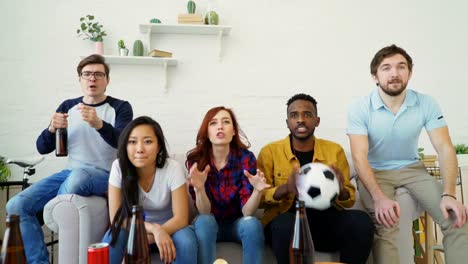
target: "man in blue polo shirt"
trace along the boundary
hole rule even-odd
[[[402,48],[392,45],[377,51],[370,65],[372,77],[378,86],[369,96],[362,98],[352,104],[348,112],[348,132],[354,164],[359,176],[358,187],[362,202],[373,218],[376,225],[376,232],[373,253],[375,263],[392,264],[399,263],[398,246],[396,242],[400,212],[400,206],[395,200],[395,188],[405,186],[411,194],[440,225],[444,236],[445,255],[447,263],[465,263],[468,258],[468,228],[467,221],[468,209],[456,199],[455,185],[457,173],[457,161],[446,122],[439,107],[433,98],[406,88],[411,77],[413,64],[410,56]],[[418,160],[417,147],[419,136],[424,126],[434,147],[438,154],[443,181],[443,187],[438,181],[428,174],[422,162]]]
[[[68,161],[67,168],[35,183],[15,196],[6,205],[7,213],[20,215],[21,232],[24,243],[27,262],[35,264],[49,263],[48,253],[40,225],[36,217],[36,213],[42,210],[47,202],[59,194],[76,194],[84,196],[97,195],[104,196],[108,189],[109,170],[113,161],[116,157],[118,139],[122,130],[133,118],[132,106],[127,102],[112,97],[105,94],[109,80],[109,68],[102,56],[98,55],[91,55],[81,61],[77,67],[78,78],[83,96],[73,99],[65,100],[52,115],[49,125],[42,132],[35,143],[39,153],[46,154],[55,150],[55,135],[58,128],[68,128]]]

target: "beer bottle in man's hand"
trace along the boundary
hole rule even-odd
[[[27,264],[25,255],[23,242],[20,229],[20,220],[18,215],[8,215],[6,218],[6,227],[3,240],[0,257],[0,264]]]
[[[67,136],[68,138],[67,132],[67,128],[57,128],[56,131],[56,151],[55,153],[57,157],[61,157],[66,156],[68,155],[67,146]]]
[[[296,203],[296,212],[294,228],[289,251],[290,259],[290,264],[311,264],[315,263],[315,256],[314,247],[309,227],[306,213],[305,209],[305,205],[303,201],[297,200]]]
[[[150,260],[148,244],[147,236],[143,216],[143,210],[141,206],[137,205],[133,205],[132,210],[132,216],[130,224],[129,233],[126,252],[125,255],[125,263],[128,264],[149,264]]]

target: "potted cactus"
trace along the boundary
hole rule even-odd
[[[96,43],[96,54],[103,54],[103,37],[107,35],[105,31],[103,30],[103,26],[98,22],[94,20],[96,18],[92,15],[86,15],[85,17],[81,17],[80,20],[80,25],[76,32],[78,35],[78,37],[84,37],[83,40],[88,40],[88,39]]]
[[[144,48],[143,43],[141,40],[135,40],[134,44],[133,45],[133,56],[143,56],[144,52]]]
[[[160,24],[161,22],[161,20],[157,18],[151,18],[149,22],[153,24]]]
[[[219,23],[219,15],[217,11],[218,1],[219,0],[208,0],[208,4],[207,11],[205,14],[204,22],[208,25],[218,25]]]
[[[120,56],[128,56],[129,50],[127,49],[123,40],[119,40],[118,42],[119,52]]]
[[[196,6],[195,2],[193,0],[189,0],[187,4],[187,10],[188,14],[195,14]]]
[[[215,13],[217,12],[212,10],[212,11],[207,12],[205,16],[205,24],[210,25],[218,25],[219,21],[219,17],[217,13]]]

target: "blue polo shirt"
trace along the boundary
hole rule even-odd
[[[401,168],[417,162],[419,157],[417,152],[419,136],[423,127],[428,131],[448,125],[447,124],[438,105],[432,97],[409,89],[406,90],[406,97],[397,114],[392,113],[388,107],[384,105],[377,88],[368,96],[359,99],[352,103],[348,111],[348,123],[347,134],[367,135],[369,144],[368,160],[372,168],[378,170],[392,170]]]

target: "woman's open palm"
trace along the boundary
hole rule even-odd
[[[258,191],[263,191],[263,190],[271,187],[271,185],[266,183],[266,180],[262,171],[258,169],[257,170],[256,176],[251,174],[246,170],[244,170],[244,173],[248,179],[251,185]]]
[[[195,188],[200,189],[204,187],[207,177],[209,170],[210,172],[210,167],[207,163],[203,171],[198,170],[198,164],[195,162],[190,169],[189,176],[189,183]]]

